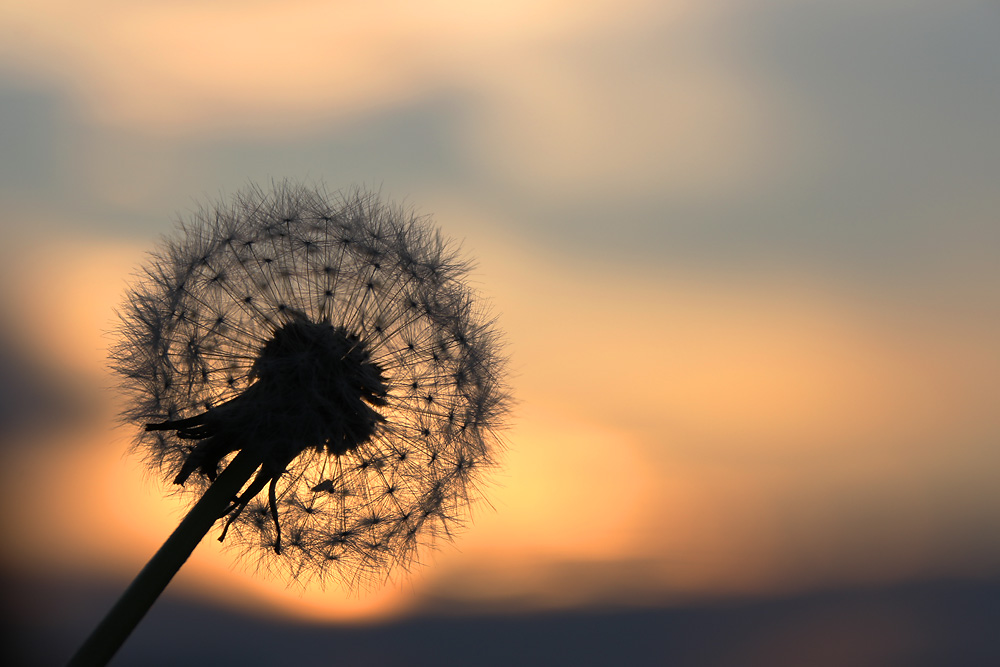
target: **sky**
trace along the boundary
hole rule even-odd
[[[242,570],[214,540],[205,540],[171,587],[182,597],[288,620],[361,622],[405,616],[428,606],[515,611],[671,604],[738,595],[763,596],[952,578],[987,581],[1000,575],[1000,412],[997,408],[1000,371],[1000,132],[1000,7],[985,1],[756,0],[537,2],[156,2],[36,0],[0,6],[0,445],[3,540],[0,561],[13,576],[103,578],[124,586],[176,524],[182,510],[126,451],[132,434],[114,418],[123,405],[105,363],[117,306],[146,253],[185,216],[248,185],[289,178],[336,189],[362,185],[427,214],[476,261],[473,282],[495,310],[506,335],[515,397],[505,464],[468,532],[430,553],[417,573],[376,591],[301,591]]]

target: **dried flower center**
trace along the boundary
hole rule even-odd
[[[271,412],[270,423],[284,432],[274,433],[276,447],[291,449],[292,456],[309,447],[325,448],[330,453],[340,455],[356,448],[373,436],[382,416],[369,406],[385,406],[387,389],[381,368],[371,360],[367,347],[358,337],[330,324],[296,320],[283,325],[262,348],[249,376],[257,382],[245,392],[258,394],[259,408]]]
[[[309,448],[324,449],[337,457],[355,449],[372,437],[383,417],[370,406],[386,406],[387,387],[380,367],[371,360],[369,351],[359,337],[328,323],[313,323],[299,316],[279,328],[261,349],[250,370],[251,385],[235,398],[192,417],[145,425],[148,431],[175,430],[179,438],[200,441],[190,450],[174,482],[182,485],[196,470],[214,481],[223,457],[250,446],[261,453],[261,465],[253,480],[224,513],[229,515],[222,537],[252,499],[266,487],[275,528],[274,551],[281,553],[281,534],[276,497],[276,483],[293,459]]]

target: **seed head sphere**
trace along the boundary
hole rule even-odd
[[[222,537],[298,579],[336,580],[350,587],[412,564],[420,546],[452,535],[477,499],[485,475],[494,467],[509,401],[503,378],[505,360],[498,330],[465,282],[469,266],[427,220],[386,204],[364,191],[336,195],[286,182],[267,191],[251,186],[227,203],[200,210],[154,252],[120,309],[120,337],[110,356],[131,399],[123,418],[141,427],[135,444],[155,470],[198,497],[240,450],[257,448],[262,464],[219,519]]]

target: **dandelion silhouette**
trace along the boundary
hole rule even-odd
[[[141,427],[135,445],[153,469],[197,499],[186,517],[75,657],[74,664],[102,664],[109,660],[204,535],[218,524],[220,538],[297,580],[362,585],[412,565],[420,546],[452,535],[475,500],[484,474],[493,468],[508,399],[502,376],[505,363],[497,330],[464,282],[468,269],[449,242],[424,220],[385,204],[363,191],[332,197],[321,191],[284,182],[268,192],[253,187],[236,195],[230,204],[203,210],[152,256],[121,310],[120,338],[110,356],[131,398],[124,419]]]

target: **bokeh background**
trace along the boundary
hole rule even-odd
[[[507,330],[517,400],[506,464],[486,507],[455,545],[441,545],[412,576],[374,591],[301,590],[245,572],[214,539],[206,539],[114,664],[602,664],[781,665],[1000,664],[1000,83],[1000,6],[988,0],[645,0],[424,2],[15,0],[0,5],[0,545],[7,652],[14,664],[61,664],[179,520],[181,510],[126,452],[131,434],[114,421],[120,402],[104,362],[124,286],[158,238],[189,212],[247,186],[287,177],[336,188],[363,185],[430,215],[477,260],[475,280]]]

